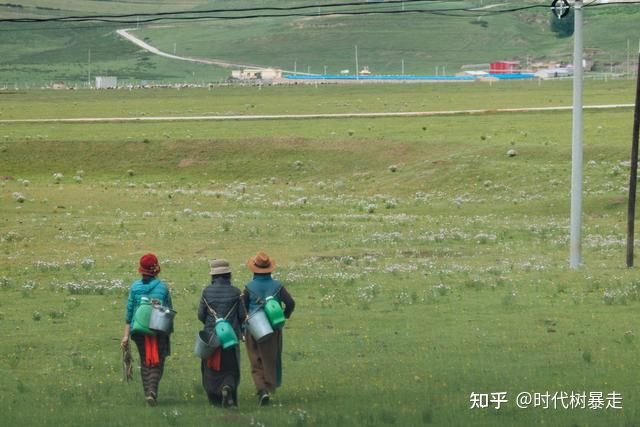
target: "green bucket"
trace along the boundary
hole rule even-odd
[[[230,323],[226,320],[221,318],[216,320],[215,329],[215,333],[219,342],[223,349],[226,349],[235,345],[239,343],[236,335]]]
[[[141,302],[133,316],[131,327],[131,334],[137,334],[137,333],[149,335],[155,335],[155,332],[149,328],[150,317],[152,313],[153,307],[147,297],[142,297]]]
[[[273,328],[280,328],[284,325],[285,321],[284,313],[280,304],[273,296],[268,296],[264,306],[264,310],[268,319],[270,323]]]

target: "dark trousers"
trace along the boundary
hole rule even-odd
[[[221,357],[220,369],[216,371],[208,367],[208,360],[201,360],[202,383],[211,404],[218,406],[222,405],[222,388],[228,385],[235,407],[238,402],[237,395],[237,391],[240,380],[240,373],[238,356],[239,352],[237,347],[222,350]]]
[[[145,348],[145,339],[143,334],[135,334],[131,337],[137,346],[140,359],[141,376],[145,397],[152,394],[157,398],[159,383],[163,375],[165,360],[170,352],[170,347],[169,336],[165,334],[157,334],[159,358],[160,362],[158,366],[150,367],[146,366],[145,361],[146,357]]]

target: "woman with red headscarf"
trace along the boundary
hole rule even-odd
[[[145,399],[150,406],[156,406],[159,382],[163,374],[165,360],[170,354],[170,342],[169,335],[161,332],[145,333],[132,328],[136,312],[141,305],[146,302],[163,306],[172,309],[172,300],[167,285],[157,278],[160,268],[157,257],[151,252],[140,257],[138,272],[143,276],[131,285],[129,293],[125,317],[124,335],[121,341],[121,347],[126,348],[129,344],[129,338],[133,339],[137,346],[140,358],[141,375],[143,384]]]

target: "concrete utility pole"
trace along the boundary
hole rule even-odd
[[[356,79],[359,80],[359,73],[358,56],[358,52],[357,45],[355,45],[355,61],[356,75]]]
[[[582,32],[583,22],[583,0],[575,0],[574,7],[574,64],[573,87],[573,109],[572,132],[572,170],[571,193],[570,236],[570,268],[577,269],[581,264],[581,231],[583,160],[583,88],[583,36]]]

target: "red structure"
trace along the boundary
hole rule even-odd
[[[518,61],[498,61],[490,63],[490,67],[489,74],[508,74],[520,72],[520,65]]]

